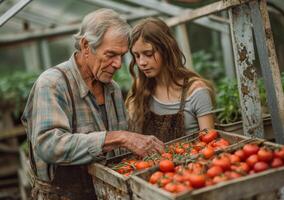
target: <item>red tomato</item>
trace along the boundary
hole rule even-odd
[[[237,163],[241,161],[240,157],[235,154],[231,154],[229,157],[232,164]]]
[[[190,146],[190,144],[188,143],[183,144],[182,146],[184,149],[188,149]]]
[[[203,172],[204,168],[204,167],[201,163],[195,162],[195,163],[193,162],[191,163],[189,163],[188,166],[189,171],[192,173],[198,174]]]
[[[187,171],[183,171],[185,172],[182,174],[183,178],[184,183],[185,182],[190,180],[190,177],[191,173]]]
[[[200,188],[205,186],[206,179],[204,175],[192,174],[189,176],[189,180],[193,188]]]
[[[185,153],[185,149],[180,147],[176,147],[178,148],[175,148],[175,153],[178,154],[184,154]]]
[[[242,174],[246,173],[245,174],[249,172],[250,168],[248,164],[245,162],[239,162],[241,163],[237,163],[231,166],[231,170],[235,171]]]
[[[234,171],[230,171],[227,175],[229,179],[234,179],[238,178],[242,176],[240,173]]]
[[[249,157],[250,155],[257,154],[257,153],[259,149],[259,148],[257,144],[253,144],[252,143],[244,145],[243,149],[244,151],[244,155],[245,153],[246,157]]]
[[[273,159],[273,155],[272,151],[266,148],[260,148],[260,149],[257,154],[258,155],[258,159],[261,161],[268,162]]]
[[[159,167],[162,172],[170,172],[174,171],[174,169],[175,167],[173,162],[169,160],[161,160],[159,164]]]
[[[176,191],[177,193],[184,192],[189,190],[189,187],[183,184],[179,183],[176,185]]]
[[[183,176],[179,174],[175,174],[173,177],[173,180],[177,182],[182,182],[184,180]]]
[[[129,165],[124,165],[118,169],[117,172],[121,174],[124,174],[129,172],[133,170],[131,166]]]
[[[259,161],[258,156],[256,154],[252,154],[254,155],[249,156],[246,161],[247,165],[248,164],[252,169],[255,164],[256,163]]]
[[[204,157],[204,158],[208,159],[212,157],[214,155],[214,151],[213,148],[209,147],[205,147],[205,148],[201,150],[201,152]]]
[[[167,178],[169,178],[173,179],[173,178],[175,174],[174,172],[167,172],[163,175]]]
[[[198,154],[198,151],[196,149],[192,148],[190,152],[190,155],[194,155]]]
[[[184,171],[184,167],[180,165],[178,166],[176,166],[174,171],[177,173],[182,173]]]
[[[158,181],[158,185],[161,187],[165,187],[164,186],[172,181],[172,178],[169,178],[163,177]]]
[[[138,161],[135,163],[135,167],[137,170],[141,170],[146,169],[150,167],[150,164],[146,161]]]
[[[155,184],[162,178],[163,174],[162,172],[158,171],[154,173],[153,173],[150,178],[149,181],[151,184]]]
[[[271,167],[274,168],[280,167],[284,165],[283,161],[281,160],[283,159],[278,158],[274,158],[271,163]]]
[[[163,153],[161,156],[162,158],[172,160],[172,154],[170,153]]]
[[[212,178],[219,175],[223,173],[223,169],[219,166],[212,166],[212,167],[208,169],[207,174],[208,177]]]
[[[226,140],[224,138],[220,138],[216,140],[211,141],[213,142],[211,143],[210,143],[214,148],[218,149],[222,149],[230,145],[230,143]]]
[[[229,156],[222,155],[218,157],[215,157],[212,162],[213,165],[221,167],[224,171],[229,170],[231,166],[231,163],[229,158],[227,157]]]
[[[215,176],[213,179],[213,183],[217,184],[218,183],[226,181],[229,179],[228,177],[224,175],[219,175],[221,176]]]
[[[253,168],[255,172],[260,172],[268,169],[269,167],[269,165],[265,162],[262,161],[255,163],[254,168]]]
[[[193,147],[194,147],[194,148],[197,152],[204,148],[207,144],[206,143],[201,141],[201,142],[196,143]]]
[[[274,156],[278,158],[282,158],[280,159],[284,160],[284,147],[280,148],[282,149],[278,149],[274,151]]]
[[[218,137],[218,132],[215,130],[208,130],[206,133],[202,132],[200,136],[200,140],[206,143],[208,143],[212,141]]]
[[[234,154],[238,156],[241,160],[241,161],[245,161],[246,157],[247,158],[243,150],[241,149],[239,150],[237,150]]]
[[[176,184],[172,182],[168,183],[164,186],[164,188],[165,190],[172,193],[175,193],[177,188]]]

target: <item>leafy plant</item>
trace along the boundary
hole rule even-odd
[[[212,55],[212,54],[202,50],[203,51],[199,51],[192,54],[192,60],[195,71],[197,72],[205,78],[211,80],[216,83],[218,83],[220,79],[220,77],[224,77],[224,71],[221,63],[215,60],[214,59]]]
[[[241,114],[238,89],[236,79],[231,80],[233,79],[224,78],[217,86],[217,109],[221,109],[221,111],[217,113],[217,119],[219,123],[221,123],[225,124],[234,122],[242,120],[241,119]],[[258,85],[260,98],[261,106],[264,108],[268,106],[267,97],[265,90],[264,83],[264,81],[261,77],[258,81]],[[284,88],[284,73],[282,73],[281,76],[282,87]]]
[[[29,94],[31,88],[38,75],[38,74],[35,73],[18,71],[10,75],[6,75],[0,78],[0,97],[1,95],[0,104],[1,110],[6,109],[12,109],[16,117],[17,116],[18,116],[23,109],[24,106]]]
[[[218,91],[217,95],[217,99],[216,104],[217,102],[217,108],[222,108],[221,112],[217,112],[217,119],[219,123],[223,123],[225,124],[241,120],[241,112],[240,108],[239,95],[237,85],[237,81],[226,78],[222,80],[221,80],[217,87],[217,91]]]
[[[119,84],[123,92],[127,92],[130,89],[131,85],[131,77],[127,66],[125,65],[123,65],[121,69],[116,72],[114,76],[114,80]]]

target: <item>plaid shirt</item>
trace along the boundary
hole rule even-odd
[[[60,71],[56,69],[51,68],[42,73],[32,88],[27,104],[22,117],[22,121],[26,129],[28,137],[32,144],[34,157],[37,169],[38,179],[49,181],[54,177],[55,165],[70,165],[85,164],[95,162],[102,154],[102,147],[104,143],[106,133],[106,129],[101,116],[95,103],[95,97],[93,96],[82,78],[77,66],[73,54],[68,61],[57,65],[65,71],[70,83],[74,97],[77,120],[77,133],[72,133],[72,107],[70,95],[68,92],[67,85]],[[107,113],[108,127],[108,131],[115,130],[127,130],[127,125],[126,114],[123,100],[119,86],[114,81],[104,85],[105,101],[105,105]]]

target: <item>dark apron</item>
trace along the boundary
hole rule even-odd
[[[185,99],[187,95],[188,85],[187,87],[187,82],[185,79],[182,91],[181,100],[179,111],[175,114],[163,115],[159,115],[151,111],[147,112],[145,115],[145,117],[143,125],[143,134],[156,136],[159,139],[164,142],[167,142],[185,135],[184,114]]]
[[[57,165],[55,173],[53,180],[50,182],[38,180],[37,175],[37,171],[33,155],[32,147],[29,141],[30,149],[30,160],[31,166],[33,170],[34,176],[34,185],[32,191],[32,199],[53,200],[97,200],[96,196],[95,191],[93,184],[91,175],[89,175],[87,169],[87,165],[79,165],[65,166]],[[72,132],[75,133],[77,129],[77,125],[75,107],[73,96],[69,81],[64,71],[59,68],[55,67],[57,69],[62,73],[66,82],[71,99],[72,103],[72,108],[73,112],[72,119]]]

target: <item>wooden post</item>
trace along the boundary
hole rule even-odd
[[[232,48],[231,39],[229,35],[222,32],[221,33],[221,44],[223,52],[223,57],[225,72],[227,77],[230,78],[235,78],[235,71],[234,64],[233,60],[234,60],[233,56],[233,52]]]
[[[24,52],[23,52],[25,60],[25,64],[27,71],[37,72],[40,71],[40,64],[38,50],[37,42],[31,42],[30,44],[26,45],[25,46],[23,49]]]
[[[284,144],[284,98],[283,91],[281,83],[280,72],[276,55],[270,23],[266,4],[265,0],[255,1],[250,2],[251,14],[254,30],[254,37],[255,35],[257,49],[259,56],[265,86],[267,94],[268,104],[271,114],[273,130],[274,130],[276,141],[278,143]]]
[[[231,22],[231,31],[233,47],[235,64],[238,82],[238,87],[240,98],[241,107],[243,123],[244,134],[248,136],[264,137],[263,128],[262,116],[259,92],[257,85],[257,76],[254,64],[255,58],[253,44],[253,37],[251,27],[250,11],[249,6],[245,4],[232,8],[229,13]]]
[[[48,40],[44,39],[46,40],[41,40],[40,43],[41,50],[42,54],[43,62],[44,69],[46,69],[50,67],[51,67],[51,59],[50,55],[49,48]]]
[[[221,36],[221,45],[222,49],[224,66],[225,70],[226,77],[231,78],[236,78],[234,65],[233,50],[232,43],[230,34],[224,33],[225,32],[220,32]],[[230,32],[230,25],[229,21],[224,21],[227,25],[228,32]],[[225,14],[224,11],[220,13],[222,15],[224,19],[226,16],[227,10]]]
[[[186,60],[186,64],[185,64],[188,68],[192,69],[192,59],[190,47],[188,33],[187,34],[186,24],[182,24],[178,26],[177,26],[175,30],[176,32],[176,37],[179,45],[182,51],[185,56]]]

